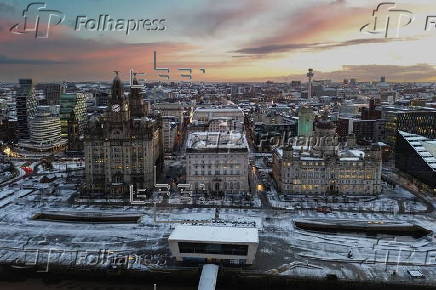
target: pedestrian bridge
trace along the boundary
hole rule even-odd
[[[201,275],[198,286],[198,290],[215,290],[219,266],[218,266],[214,264],[204,264],[203,267]]]

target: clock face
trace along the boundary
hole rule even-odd
[[[115,112],[119,112],[120,110],[120,105],[116,104],[112,106],[112,111]]]

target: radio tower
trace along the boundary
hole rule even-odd
[[[309,67],[307,75],[308,79],[308,99],[311,99],[312,95],[312,79],[314,75],[313,70],[314,69],[310,68]]]

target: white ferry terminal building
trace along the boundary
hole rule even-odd
[[[197,259],[202,262],[211,263],[218,263],[222,262],[236,264],[253,264],[259,241],[258,233],[258,229],[254,227],[249,228],[243,227],[217,226],[207,225],[177,225],[168,239],[169,246],[172,256],[176,258],[176,261],[181,261],[193,259]]]

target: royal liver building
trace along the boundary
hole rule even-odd
[[[135,189],[153,188],[156,176],[161,170],[163,158],[162,153],[161,123],[159,117],[146,116],[142,97],[140,93],[140,89],[132,88],[130,94],[123,93],[123,84],[117,74],[112,85],[112,93],[108,103],[108,109],[103,115],[90,119],[84,143],[86,183],[82,191],[82,196],[99,197],[127,198],[129,194],[129,186],[133,185]]]

